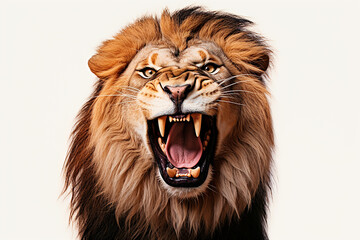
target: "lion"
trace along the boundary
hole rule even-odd
[[[71,194],[71,219],[77,225],[80,239],[268,239],[266,228],[266,214],[271,185],[272,152],[274,147],[272,121],[266,84],[272,52],[262,37],[250,30],[251,21],[228,13],[209,11],[199,7],[189,7],[170,13],[166,8],[160,17],[146,16],[127,26],[111,39],[104,42],[88,63],[91,70],[98,78],[94,92],[81,110],[72,134],[72,139],[64,167],[65,181],[65,190]]]

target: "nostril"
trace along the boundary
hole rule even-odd
[[[166,86],[162,89],[168,94],[171,95],[172,93],[168,86]]]
[[[184,99],[189,92],[191,88],[191,85],[189,84],[185,84],[187,85],[175,86],[166,86],[163,88],[166,93],[170,96],[170,98],[176,101],[180,101]]]

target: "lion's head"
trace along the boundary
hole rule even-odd
[[[219,12],[209,12],[196,7],[181,10],[171,14],[165,10],[160,18],[145,17],[128,26],[112,39],[104,42],[89,62],[90,69],[99,78],[93,95],[79,114],[79,119],[73,134],[73,140],[65,167],[67,188],[72,187],[72,211],[78,222],[81,234],[84,238],[100,224],[116,225],[118,232],[113,236],[148,236],[159,239],[170,239],[186,235],[196,237],[198,233],[211,235],[216,229],[235,218],[241,218],[242,213],[249,210],[256,195],[260,193],[262,205],[266,205],[266,193],[270,180],[271,153],[273,145],[272,123],[264,79],[269,63],[269,50],[261,38],[246,28],[251,22],[239,17]]]

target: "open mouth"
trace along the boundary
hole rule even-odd
[[[198,113],[189,113],[167,116],[162,116],[153,120],[148,120],[148,134],[151,146],[162,177],[167,184],[174,187],[198,187],[205,181],[208,173],[209,166],[214,157],[217,136],[216,121],[216,117],[205,115]]]

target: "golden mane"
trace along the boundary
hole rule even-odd
[[[271,52],[260,37],[246,28],[252,22],[236,16],[219,12],[209,12],[197,7],[183,9],[172,14],[165,10],[160,19],[152,17],[145,17],[126,27],[112,39],[104,42],[97,52],[89,61],[90,70],[99,78],[94,92],[79,114],[77,123],[72,134],[72,141],[64,168],[65,176],[65,189],[71,190],[71,215],[78,226],[81,239],[174,239],[181,238],[197,239],[224,234],[223,226],[247,218],[247,214],[256,211],[262,223],[255,228],[265,236],[265,214],[270,181],[273,141],[272,121],[267,97],[268,93],[264,83],[264,76],[268,67]],[[191,38],[214,43],[221,48],[234,67],[230,69],[232,76],[239,75],[238,80],[243,82],[236,87],[251,94],[238,95],[245,107],[233,108],[227,104],[221,111],[233,112],[236,123],[230,134],[223,140],[223,145],[218,148],[213,165],[213,174],[207,190],[202,194],[193,198],[180,198],[167,194],[156,175],[157,167],[144,139],[130,129],[128,119],[131,114],[131,108],[120,103],[127,100],[122,96],[100,97],[114,94],[114,90],[127,86],[127,77],[123,74],[129,64],[139,51],[146,46],[160,43],[175,47],[180,52],[186,49]]]

